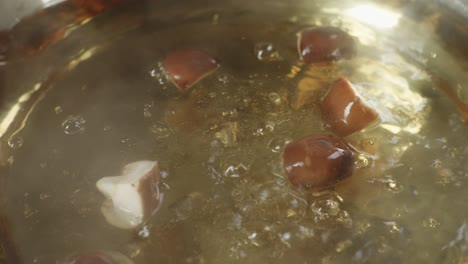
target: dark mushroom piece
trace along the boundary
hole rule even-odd
[[[345,32],[338,28],[332,27],[313,27],[304,30],[298,33],[298,48],[301,59],[306,63],[330,62],[342,59],[349,59],[354,55],[355,47],[354,39]]]
[[[378,118],[378,113],[364,103],[349,81],[345,78],[338,78],[331,86],[328,92],[322,101],[320,107],[322,114],[322,119],[327,127],[336,134],[343,137],[362,130],[367,127]]]
[[[102,205],[101,210],[106,219],[110,224],[123,229],[129,229],[134,228],[140,225],[152,215],[156,211],[161,199],[158,186],[160,178],[159,164],[155,161],[138,161],[126,165],[122,171],[122,176],[105,177],[100,179],[96,184],[97,188],[105,195],[107,199]]]
[[[167,76],[181,91],[185,91],[193,85],[211,73],[219,67],[219,65],[217,61],[209,55],[201,51],[193,49],[183,49],[174,51],[168,54],[164,60],[162,66]]]
[[[93,252],[91,253],[86,253],[73,256],[66,259],[62,264],[133,264],[133,262],[127,257],[117,252]]]
[[[353,165],[353,154],[345,144],[339,139],[333,136],[321,134],[323,135],[312,135],[290,143],[286,146],[283,155],[283,166],[289,180],[293,185],[316,189],[330,187],[342,180],[352,175]]]

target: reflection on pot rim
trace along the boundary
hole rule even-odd
[[[365,22],[366,24],[380,28],[392,28],[398,25],[399,20],[401,16],[400,14],[375,6],[371,5],[360,5],[347,10],[344,12],[349,15],[353,18],[359,21]]]

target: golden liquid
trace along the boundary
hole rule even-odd
[[[119,251],[139,263],[458,263],[466,248],[466,191],[468,144],[466,137],[468,133],[451,103],[431,82],[431,76],[393,42],[384,41],[383,30],[342,16],[326,9],[318,9],[304,16],[292,15],[288,11],[264,17],[253,12],[240,13],[204,11],[190,16],[175,24],[154,21],[89,50],[90,54],[54,81],[28,117],[25,127],[9,140],[12,151],[8,193],[8,206],[14,239],[24,263],[53,263],[76,253],[103,250]],[[322,125],[320,112],[315,105],[332,81],[343,74],[361,87],[373,106],[386,109],[382,116],[399,119],[390,126],[376,126],[346,139],[357,149],[354,175],[331,190],[319,193],[297,189],[288,183],[282,170],[281,151],[287,142],[315,133],[330,133]],[[160,186],[164,195],[162,207],[143,227],[130,231],[117,229],[107,224],[99,209],[104,199],[94,185],[103,176],[118,175],[125,164],[142,159],[159,161],[164,178]],[[343,28],[355,37],[359,44],[357,56],[351,60],[338,62],[332,66],[301,64],[296,49],[296,32],[311,25],[331,25]],[[170,50],[187,47],[200,49],[219,59],[221,68],[192,87],[189,93],[181,94],[164,76],[158,65]],[[317,97],[304,105],[298,104],[300,90],[312,87]],[[92,22],[86,25],[88,31],[100,29]]]

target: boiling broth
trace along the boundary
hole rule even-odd
[[[155,19],[95,45],[83,48],[74,65],[40,90],[23,128],[10,135],[8,143],[11,150],[8,196],[8,213],[12,223],[12,233],[20,255],[25,263],[58,263],[69,255],[100,250],[118,251],[141,263],[458,263],[465,256],[468,215],[465,211],[468,145],[466,138],[468,127],[463,124],[452,103],[433,83],[433,75],[425,66],[445,62],[444,54],[433,53],[426,65],[410,56],[414,51],[385,36],[394,29],[370,25],[329,6],[320,7],[302,15],[294,10],[258,14],[254,12],[218,9],[195,12],[178,23],[165,23]],[[314,191],[298,188],[289,184],[283,171],[281,153],[286,143],[312,134],[331,133],[323,126],[316,99],[303,105],[297,104],[302,86],[310,86],[322,93],[335,78],[346,75],[369,94],[370,104],[382,110],[383,123],[345,138],[355,149],[355,167],[353,176],[330,190]],[[105,176],[118,175],[125,164],[142,159],[159,161],[162,172],[162,206],[143,226],[135,230],[119,230],[109,225],[99,211],[104,198],[95,187],[96,181]],[[358,49],[356,57],[329,65],[304,65],[297,56],[296,33],[313,25],[330,25],[342,28],[357,39]],[[181,93],[165,76],[160,66],[165,54],[177,48],[196,48],[207,52],[219,60],[221,67],[195,85],[186,93]],[[99,22],[91,21],[83,30],[99,32]],[[436,43],[433,51],[442,50]]]

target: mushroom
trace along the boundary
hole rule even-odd
[[[119,228],[126,229],[134,228],[140,225],[150,217],[156,210],[161,200],[161,196],[159,192],[158,184],[160,179],[160,173],[157,161],[144,161],[132,162],[123,168],[121,176],[107,177],[101,178],[96,184],[97,188],[102,192],[107,199],[102,205],[101,210],[108,223]]]
[[[345,144],[339,139],[330,135],[321,134],[317,135],[312,135],[290,143],[285,148],[283,154],[283,166],[289,180],[293,185],[316,189],[329,187],[334,185],[340,181],[352,175],[353,165],[353,154]]]
[[[338,28],[334,27],[311,27],[298,33],[298,48],[301,59],[306,63],[328,62],[343,59],[349,59],[354,55],[355,47],[354,39],[345,32]]]
[[[332,84],[328,92],[320,104],[320,108],[322,112],[322,118],[325,124],[325,126],[338,135],[344,137],[364,129],[377,119],[379,115],[376,111],[365,104],[360,97],[360,96],[347,79],[341,77]]]
[[[111,252],[98,252],[86,253],[73,256],[66,259],[62,264],[134,264],[129,258],[118,252]]]
[[[184,49],[171,52],[163,61],[162,66],[167,76],[181,91],[185,91],[197,82],[211,73],[219,67],[219,65],[217,61],[209,55],[201,51],[193,49]]]

